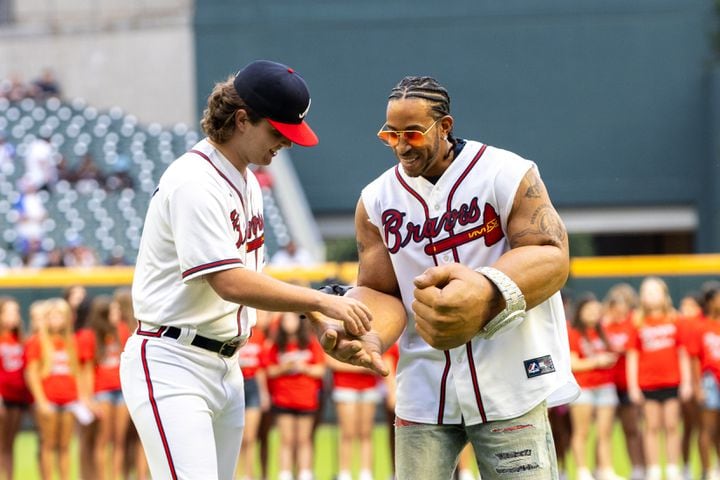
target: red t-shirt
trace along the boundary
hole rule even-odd
[[[247,344],[242,347],[239,351],[239,357],[238,359],[244,379],[249,379],[254,377],[259,369],[263,369],[263,350],[266,340],[265,336],[261,330],[256,328],[252,332]]]
[[[680,334],[677,324],[666,317],[646,317],[642,325],[633,329],[629,344],[629,348],[638,352],[638,383],[640,388],[645,390],[676,387],[680,384],[680,373],[678,351]]]
[[[377,386],[379,376],[373,373],[363,372],[333,371],[333,386],[336,388],[344,388],[356,390],[366,390]]]
[[[678,319],[679,330],[680,334],[680,341],[686,348],[689,355],[694,356],[698,356],[701,348],[700,341],[701,332],[705,331],[707,319],[702,316],[697,317],[682,317]]]
[[[391,361],[395,371],[397,367],[399,360],[399,355],[400,355],[398,343],[396,342],[391,346],[387,350],[383,355],[383,357]]]
[[[267,380],[272,404],[278,407],[298,410],[313,411],[319,407],[319,394],[321,386],[321,379],[298,373],[288,373]],[[295,342],[288,343],[286,351],[279,353],[277,345],[272,344],[267,351],[266,358],[266,365],[279,365],[290,361],[297,360],[309,364],[324,364],[324,352],[318,341],[312,336],[307,348],[300,350]]]
[[[25,348],[16,335],[11,332],[5,332],[0,337],[0,395],[4,401],[15,402],[27,404],[32,402],[32,396],[26,384],[24,375],[25,371]]]
[[[87,328],[77,331],[78,356],[81,363],[91,362],[95,363],[94,375],[94,392],[100,392],[118,390],[121,388],[119,371],[120,357],[126,342],[130,335],[127,325],[123,323],[119,323],[117,327],[118,339],[108,336],[105,341],[105,350],[102,358],[97,363],[95,358],[97,347],[97,340],[94,330]]]
[[[630,315],[625,320],[618,322],[610,322],[603,325],[603,328],[612,350],[619,355],[618,360],[613,368],[613,380],[618,390],[627,391],[626,358],[626,353],[631,336],[634,329]]]
[[[710,372],[714,374],[716,378],[720,378],[720,322],[716,321],[706,320],[700,327],[697,332],[697,343],[698,347],[695,353],[700,362],[702,372]]]
[[[48,400],[54,404],[63,405],[76,401],[78,397],[76,379],[72,373],[69,354],[63,337],[54,336],[51,341],[54,348],[52,359],[52,365],[49,374],[41,379],[43,390]],[[40,362],[42,375],[42,348],[38,336],[33,336],[28,341],[26,345],[26,360],[28,364],[34,361]]]
[[[603,342],[598,333],[594,328],[586,330],[585,336],[578,330],[572,327],[568,329],[570,351],[577,354],[582,359],[591,358],[609,351]],[[580,371],[572,371],[580,387],[585,388],[591,388],[603,385],[612,384],[614,380],[614,370],[612,366]]]

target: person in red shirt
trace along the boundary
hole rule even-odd
[[[78,362],[76,346],[73,330],[71,309],[65,300],[57,298],[46,300],[43,305],[44,316],[37,318],[37,334],[28,340],[26,352],[26,381],[36,403],[36,422],[39,430],[40,458],[40,467],[43,478],[53,478],[54,457],[57,457],[58,472],[60,480],[70,480],[70,445],[75,425],[74,409],[78,399],[76,378],[78,371]]]
[[[12,480],[14,468],[13,453],[14,442],[20,427],[23,413],[27,411],[32,401],[32,397],[27,387],[24,377],[25,372],[24,343],[22,328],[22,322],[19,303],[13,297],[0,297],[0,464],[2,468],[0,472],[0,479],[7,480]]]
[[[720,417],[720,391],[718,379],[720,378],[720,288],[712,288],[705,293],[703,304],[706,317],[697,330],[696,341],[692,343],[693,347],[690,351],[693,363],[693,378],[696,389],[698,402],[702,409],[701,414],[699,441],[699,450],[702,469],[702,478],[711,479],[720,479],[720,468],[711,469],[711,451],[719,449],[716,440],[718,436],[718,421]]]
[[[690,367],[687,351],[680,341],[681,333],[676,322],[677,317],[666,283],[658,277],[647,277],[640,285],[640,305],[634,316],[634,328],[629,344],[627,355],[627,369],[628,391],[632,401],[642,405],[645,423],[644,440],[647,466],[646,480],[660,480],[662,473],[660,465],[660,435],[663,430],[665,435],[666,480],[678,480],[682,478],[679,465],[681,459],[680,398],[689,399],[692,394]]]
[[[297,460],[298,480],[312,480],[313,450],[312,432],[314,416],[319,406],[319,394],[325,370],[323,349],[310,331],[309,319],[302,317],[296,313],[283,313],[275,340],[267,351],[267,373],[272,406],[280,436],[280,469],[279,480],[293,480],[293,458]]]
[[[257,443],[261,417],[263,412],[269,409],[270,403],[263,354],[266,342],[266,338],[263,332],[263,327],[268,316],[267,312],[258,311],[258,322],[254,328],[247,344],[240,348],[238,359],[244,379],[245,405],[245,418],[238,470],[240,480],[250,480],[256,478],[255,472]]]
[[[137,480],[147,480],[149,477],[149,470],[144,451],[140,443],[139,437],[135,425],[129,421],[125,441],[126,462],[124,468],[124,478],[133,477]],[[113,305],[116,306],[121,323],[123,323],[128,332],[134,332],[137,327],[137,321],[134,316],[134,312],[132,301],[131,290],[127,287],[120,287],[113,292]]]
[[[353,454],[356,441],[359,448],[360,480],[372,480],[373,450],[372,433],[377,405],[383,397],[378,385],[379,376],[371,371],[366,369],[338,361],[328,356],[325,361],[332,370],[332,398],[335,404],[337,414],[339,435],[338,460],[339,470],[337,480],[352,480],[351,469],[353,462]]]
[[[385,406],[386,420],[393,472],[394,476],[395,468],[395,426],[396,380],[397,365],[399,361],[399,347],[396,341],[382,356],[383,360],[388,368],[388,375],[384,377],[382,385],[385,389]]]
[[[119,373],[120,355],[130,334],[127,327],[121,320],[120,306],[111,297],[102,295],[92,299],[88,319],[88,328],[78,331],[77,336],[82,397],[86,398],[96,418],[95,435],[91,451],[85,452],[94,458],[94,479],[105,480],[108,446],[113,446],[111,479],[122,479],[125,459],[125,438],[129,422],[129,413],[123,400]]]
[[[586,295],[577,302],[568,332],[572,370],[581,389],[580,395],[570,406],[572,426],[571,446],[576,463],[578,480],[595,480],[589,470],[586,455],[588,448],[590,428],[594,416],[597,441],[597,480],[612,480],[621,479],[614,472],[612,462],[612,430],[615,409],[618,403],[618,399],[613,377],[613,368],[619,356],[612,351],[601,325],[602,313],[602,305],[593,295]]]
[[[678,310],[679,315],[677,319],[680,341],[686,348],[690,355],[698,349],[691,344],[699,342],[700,329],[705,321],[701,305],[702,301],[698,292],[688,292],[680,300]],[[693,383],[693,394],[686,400],[681,399],[681,416],[682,426],[681,448],[684,467],[684,477],[688,478],[692,477],[690,470],[692,444],[693,440],[699,441],[700,437],[699,433],[702,427],[701,421],[702,411],[701,405],[697,399],[698,391]]]
[[[636,290],[630,285],[626,283],[619,283],[610,288],[604,299],[603,329],[613,351],[619,355],[618,360],[614,367],[614,381],[618,395],[619,403],[615,414],[619,418],[624,434],[627,451],[632,467],[630,480],[643,480],[645,476],[645,463],[643,441],[641,430],[642,412],[641,407],[630,400],[627,390],[626,355],[630,338],[633,330],[632,313],[638,304],[638,296]]]

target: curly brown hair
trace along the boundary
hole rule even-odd
[[[201,121],[201,127],[207,136],[213,141],[221,144],[227,142],[231,137],[235,129],[235,124],[234,120],[236,112],[241,109],[246,111],[249,121],[254,125],[258,123],[262,117],[252,110],[243,100],[238,94],[233,84],[234,76],[230,75],[224,82],[217,83],[209,97],[207,107],[203,113],[203,117]]]

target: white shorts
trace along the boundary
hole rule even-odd
[[[581,388],[581,392],[577,399],[572,402],[573,405],[588,404],[596,407],[611,406],[616,406],[619,402],[616,388],[614,384],[607,384],[590,388]]]
[[[351,388],[335,387],[332,393],[332,398],[335,403],[378,403],[382,400],[382,394],[377,387],[359,390]]]
[[[181,344],[172,339],[141,336],[135,334],[129,339],[121,356],[120,372],[123,395],[144,448],[153,479],[206,479],[233,480],[240,447],[244,420],[243,378],[236,355],[226,358],[212,352]]]

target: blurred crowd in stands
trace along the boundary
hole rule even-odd
[[[0,130],[0,174],[14,168],[15,162],[22,161],[24,166],[24,174],[17,179],[17,189],[20,193],[11,206],[16,213],[16,227],[17,235],[14,248],[21,253],[24,266],[36,268],[51,267],[89,267],[101,265],[123,265],[127,263],[122,253],[112,253],[106,258],[100,258],[97,252],[89,246],[84,244],[81,237],[70,238],[65,246],[56,246],[50,250],[45,249],[42,242],[45,233],[44,226],[49,214],[46,205],[49,194],[59,181],[67,182],[71,188],[82,190],[102,189],[110,191],[133,187],[133,180],[126,168],[118,168],[110,172],[104,172],[99,168],[90,152],[84,155],[76,168],[70,168],[65,158],[59,154],[46,137],[35,138],[21,159],[17,157],[14,146],[8,141],[6,133]]]
[[[26,98],[32,98],[38,100],[43,100],[52,97],[61,97],[61,87],[51,68],[45,68],[38,77],[29,82],[24,81],[21,75],[17,73],[13,73],[6,79],[0,81],[0,98],[6,98],[12,102],[18,102]]]

